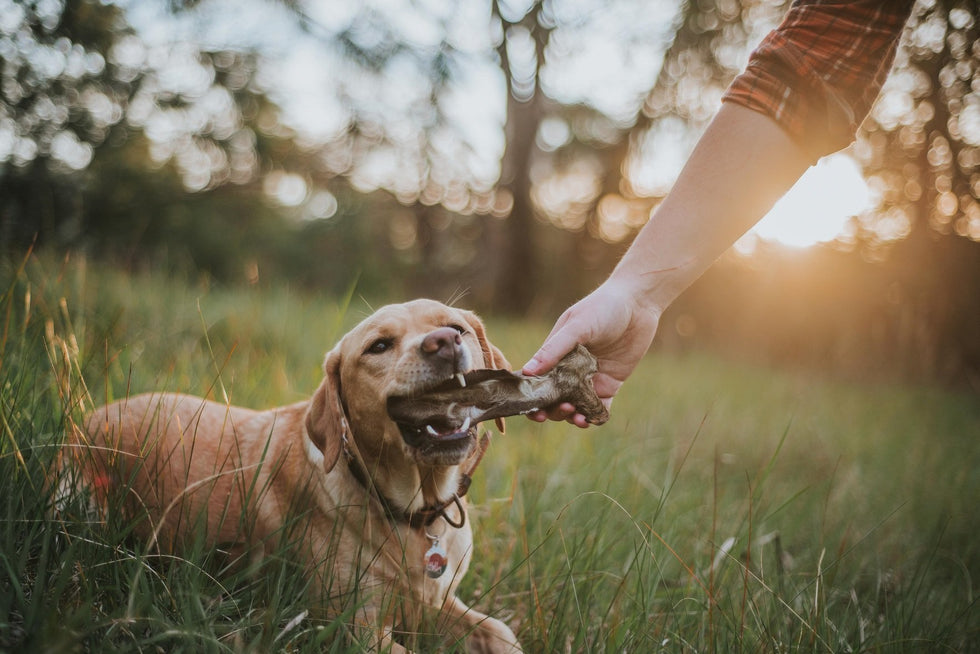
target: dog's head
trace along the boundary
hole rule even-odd
[[[411,302],[383,307],[346,334],[326,357],[324,380],[314,396],[307,415],[307,430],[311,439],[324,454],[327,470],[331,468],[339,455],[343,425],[345,418],[359,451],[373,460],[392,448],[400,449],[410,459],[420,464],[439,466],[458,465],[470,455],[477,442],[476,425],[457,424],[449,417],[421,427],[399,425],[392,421],[386,410],[388,397],[421,394],[449,379],[476,368],[500,368],[509,366],[504,357],[487,339],[482,321],[474,313],[430,300],[416,300]]]

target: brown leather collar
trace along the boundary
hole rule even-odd
[[[477,450],[471,457],[472,462],[468,469],[461,474],[459,485],[452,497],[446,501],[424,507],[414,512],[397,509],[391,501],[380,492],[360,458],[351,448],[347,435],[348,431],[345,427],[342,437],[343,450],[349,469],[356,480],[378,500],[390,521],[406,523],[413,529],[428,527],[441,517],[451,526],[458,529],[464,527],[466,520],[466,513],[461,501],[468,491],[472,481],[472,476],[483,457],[489,445],[490,437],[489,432],[484,431],[478,441]],[[457,507],[460,517],[458,521],[451,518],[445,511],[454,503]]]

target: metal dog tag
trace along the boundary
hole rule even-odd
[[[424,556],[424,567],[427,576],[434,579],[442,576],[446,569],[448,564],[448,556],[446,550],[439,545],[439,538],[434,538],[431,546],[426,552]]]

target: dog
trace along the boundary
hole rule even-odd
[[[474,423],[435,418],[424,426],[394,423],[385,410],[388,397],[418,394],[471,370],[507,368],[507,360],[488,338],[478,315],[428,299],[383,307],[348,332],[325,357],[323,381],[310,400],[262,412],[171,392],[138,395],[97,408],[86,417],[71,449],[73,463],[96,504],[109,507],[113,491],[123,496],[117,505],[136,520],[135,534],[155,548],[178,552],[201,537],[207,545],[250,557],[275,550],[286,540],[297,548],[326,610],[340,611],[355,605],[355,631],[375,649],[406,652],[397,635],[417,633],[424,624],[474,652],[522,652],[515,634],[502,622],[468,607],[455,594],[470,561],[473,539],[464,496],[472,473],[485,448],[487,438]]]

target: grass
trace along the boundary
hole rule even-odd
[[[645,360],[615,402],[612,422],[596,430],[510,419],[506,434],[496,436],[471,489],[476,535],[473,563],[461,591],[463,600],[510,623],[529,652],[980,652],[980,611],[976,598],[980,573],[980,406],[975,395],[898,384],[856,383],[722,362],[704,354],[653,355]],[[81,261],[30,258],[0,272],[0,651],[180,652],[357,651],[341,621],[310,617],[302,598],[306,583],[286,554],[266,562],[260,575],[231,572],[207,549],[167,559],[133,541],[118,516],[92,522],[76,504],[74,520],[54,520],[44,478],[67,426],[90,403],[158,389],[192,392],[259,408],[305,399],[317,386],[323,354],[346,329],[371,310],[364,301],[320,297],[286,288],[216,288],[201,280],[146,274],[131,277]],[[533,352],[549,326],[491,321],[488,333],[517,366]]]

